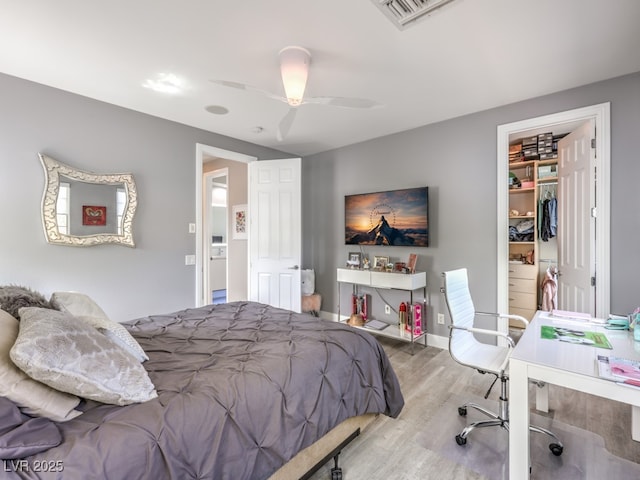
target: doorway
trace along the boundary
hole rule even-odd
[[[229,190],[229,168],[223,168],[204,172],[204,192],[205,202],[203,208],[203,228],[205,235],[204,248],[208,250],[207,254],[208,260],[203,262],[204,271],[203,275],[205,292],[209,292],[208,297],[209,302],[213,304],[227,303],[228,294],[227,290],[228,282],[227,274],[228,270],[228,240],[229,210],[228,206]]]
[[[248,184],[247,177],[248,163],[256,161],[257,157],[196,143],[195,175],[196,179],[196,273],[195,306],[201,306],[213,303],[213,297],[211,285],[210,264],[212,255],[220,264],[215,267],[225,265],[224,301],[246,300],[248,285],[247,239],[238,240],[229,235],[230,215],[233,205],[246,204],[248,196]],[[207,184],[206,171],[214,171],[226,169],[227,197],[227,237],[225,242],[214,242],[206,220],[212,200]],[[214,246],[224,251],[212,249],[212,243],[225,243],[224,248],[219,245]]]
[[[592,257],[589,275],[594,279],[591,294],[593,298],[593,315],[604,319],[609,313],[609,256],[610,172],[610,103],[600,104],[499,126],[497,140],[497,190],[498,196],[497,229],[497,307],[500,312],[509,312],[509,244],[509,184],[509,143],[513,136],[563,130],[567,133],[585,122],[593,122],[596,131],[595,144],[595,159],[592,173],[594,181],[597,172],[597,189],[593,186],[590,193],[589,204],[595,220],[591,232],[582,238],[582,242],[593,242]],[[508,320],[499,320],[498,328],[504,332],[508,332]]]

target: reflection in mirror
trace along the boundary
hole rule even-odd
[[[43,154],[39,154],[45,173],[45,187],[42,204],[42,216],[46,239],[50,243],[78,246],[88,246],[106,243],[113,243],[133,247],[132,222],[137,204],[136,189],[132,174],[96,174],[74,169]]]

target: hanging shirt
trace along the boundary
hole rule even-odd
[[[549,213],[549,217],[550,237],[555,237],[557,234],[557,199],[554,197],[549,200],[549,207],[548,205]]]

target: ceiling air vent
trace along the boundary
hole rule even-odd
[[[399,29],[403,29],[420,18],[455,0],[371,0]]]

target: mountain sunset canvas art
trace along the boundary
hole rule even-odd
[[[371,193],[349,195],[345,196],[345,244],[350,245],[426,246],[429,244],[428,217],[428,187],[413,188]]]

